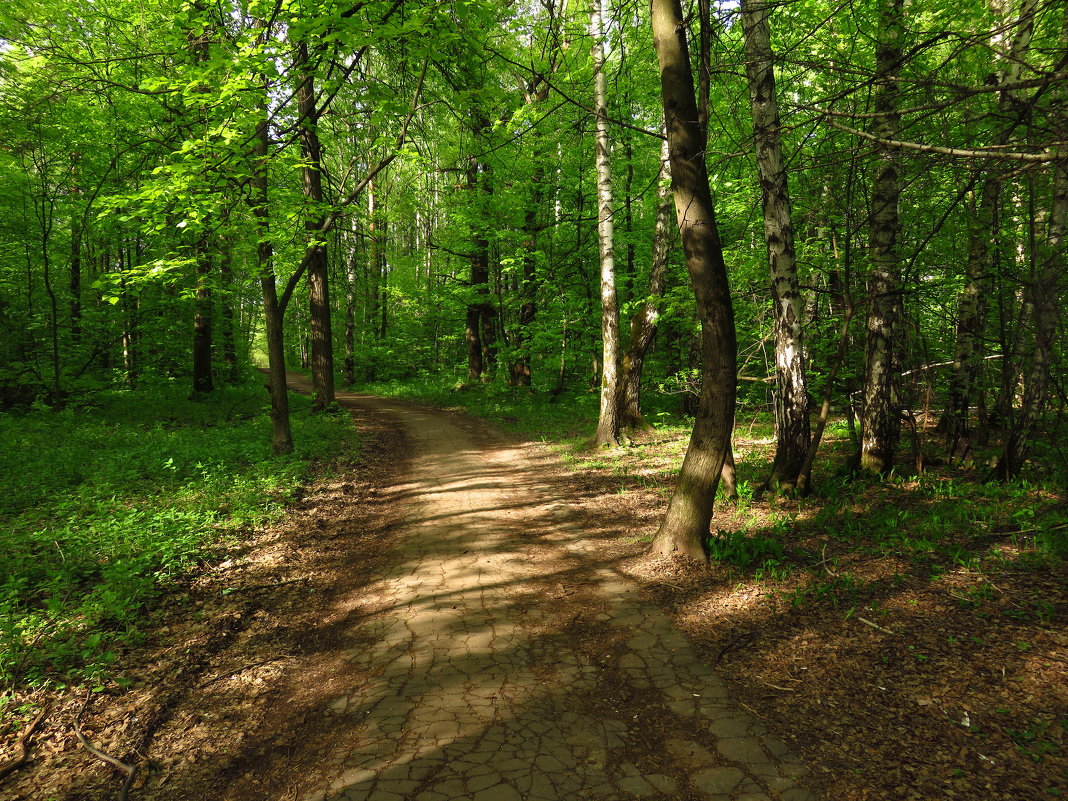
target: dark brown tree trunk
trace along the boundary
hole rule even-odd
[[[648,428],[641,411],[641,381],[645,358],[657,332],[661,303],[665,289],[666,270],[671,242],[671,213],[672,209],[671,180],[668,146],[665,138],[661,150],[661,170],[657,214],[655,221],[652,248],[652,260],[646,299],[636,310],[631,318],[628,344],[623,356],[622,363],[618,414],[621,430],[633,430]]]
[[[379,307],[381,302],[379,248],[377,194],[375,181],[370,181],[367,188],[368,196],[368,254],[366,271],[367,297],[364,319],[364,327],[367,335],[374,337],[377,332],[379,315]]]
[[[900,416],[895,396],[895,337],[900,315],[900,269],[897,245],[899,230],[898,204],[900,194],[899,157],[892,148],[879,144],[873,184],[869,251],[871,270],[868,285],[868,309],[865,366],[864,403],[862,411],[860,468],[866,472],[882,474],[891,471],[900,430]],[[899,122],[897,103],[899,88],[896,79],[901,67],[903,25],[902,14],[903,0],[882,0],[876,47],[875,110],[878,116],[874,134],[882,139],[896,139]]]
[[[774,321],[775,375],[774,411],[777,446],[771,474],[764,486],[774,489],[781,486],[794,489],[808,449],[810,433],[802,331],[803,311],[797,272],[789,190],[780,141],[780,119],[774,74],[769,21],[770,7],[766,0],[742,0],[742,15],[757,164],[762,196],[764,228],[770,274]]]
[[[489,242],[485,232],[486,221],[481,218],[475,226],[470,263],[470,285],[474,296],[468,304],[465,331],[468,356],[468,381],[490,381],[495,359],[493,308],[490,299],[490,282]],[[473,157],[468,172],[468,187],[475,195],[474,202],[480,217],[485,213],[484,199],[491,193],[488,167]],[[476,114],[472,128],[473,138],[478,141],[489,122]]]
[[[213,392],[212,357],[213,319],[213,304],[211,280],[212,266],[211,260],[204,243],[199,243],[195,250],[195,277],[192,364],[193,397]]]
[[[352,386],[355,382],[355,339],[356,317],[357,263],[357,252],[355,238],[351,245],[352,249],[346,260],[345,275],[346,280],[345,313],[343,380],[347,386]]]
[[[389,270],[386,247],[388,241],[388,220],[385,215],[384,207],[380,204],[377,210],[379,218],[379,223],[376,235],[379,240],[376,256],[378,262],[376,268],[379,304],[378,305],[377,336],[381,340],[386,337],[388,325],[389,299]]]
[[[289,453],[294,449],[289,414],[284,345],[283,320],[284,310],[279,307],[270,231],[268,162],[269,158],[269,134],[267,104],[270,83],[264,76],[259,104],[259,119],[257,124],[252,182],[253,186],[252,209],[257,223],[258,239],[257,254],[267,347],[269,380],[268,387],[271,401],[272,447],[275,453]],[[261,37],[266,35],[264,23],[260,22]]]
[[[536,318],[537,272],[537,250],[538,216],[537,212],[541,205],[543,196],[544,168],[539,164],[535,166],[532,178],[532,192],[531,203],[526,212],[524,222],[524,249],[520,295],[519,324],[516,336],[516,355],[512,368],[512,384],[516,386],[529,387],[532,381],[530,345],[532,337],[531,329]]]
[[[479,381],[483,373],[483,355],[479,323],[480,321],[480,306],[476,304],[469,304],[466,313],[465,338],[468,359],[467,363],[468,367],[467,374],[468,381],[473,383]]]
[[[235,339],[234,318],[234,301],[235,287],[233,279],[232,258],[231,249],[228,242],[223,244],[223,248],[220,256],[220,275],[222,294],[220,306],[222,325],[223,362],[227,382],[233,385],[239,384],[237,352]]]
[[[702,329],[702,387],[697,416],[675,490],[663,520],[651,546],[651,552],[662,555],[678,554],[694,560],[706,561],[705,540],[709,534],[716,488],[728,453],[735,410],[737,371],[734,317],[726,271],[704,159],[705,144],[700,129],[684,23],[679,0],[651,0],[653,38],[658,57],[677,218]]]
[[[310,69],[307,43],[297,42],[297,69],[300,82],[296,92],[301,142],[303,192],[312,207],[305,225],[310,239],[308,251],[305,255],[309,293],[309,307],[311,366],[315,408],[322,409],[333,403],[335,398],[333,352],[326,244],[320,232],[324,218],[319,209],[324,201],[321,170],[322,149],[317,129],[319,118],[314,86],[314,77]]]

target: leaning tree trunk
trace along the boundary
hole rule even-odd
[[[702,562],[707,559],[704,542],[709,533],[717,484],[729,449],[736,399],[737,363],[733,309],[704,158],[705,143],[698,124],[698,114],[684,24],[679,0],[651,0],[652,31],[659,64],[677,218],[702,330],[702,388],[694,426],[674,494],[650,550],[659,555],[679,554]]]
[[[783,163],[780,139],[780,119],[774,74],[769,23],[770,7],[766,0],[742,0],[742,16],[758,173],[762,192],[763,215],[774,311],[774,339],[776,382],[774,410],[777,444],[772,470],[766,487],[795,486],[809,446],[810,432],[802,337],[803,309],[798,280],[787,173]]]
[[[899,230],[898,206],[900,193],[899,158],[891,147],[878,144],[872,193],[869,254],[871,269],[868,285],[869,306],[865,355],[864,402],[861,419],[861,470],[873,473],[886,473],[893,467],[895,450],[900,432],[900,417],[895,398],[894,361],[895,336],[900,314],[900,269],[897,245]],[[896,139],[899,119],[897,108],[898,89],[897,78],[902,57],[902,16],[903,0],[882,0],[884,4],[881,11],[876,45],[875,136],[885,140]]]
[[[665,289],[665,281],[671,237],[670,216],[672,202],[670,182],[670,169],[667,138],[661,146],[661,176],[658,191],[658,204],[652,244],[652,261],[646,298],[634,313],[631,319],[628,345],[623,356],[619,395],[619,424],[622,429],[636,430],[648,427],[641,412],[641,381],[645,357],[657,331],[661,304]]]
[[[323,409],[335,401],[332,330],[328,280],[328,260],[325,242],[320,231],[323,221],[320,210],[324,199],[322,185],[321,164],[322,150],[317,128],[319,115],[314,87],[314,79],[309,63],[307,43],[301,42],[297,44],[299,80],[297,99],[302,159],[303,194],[313,208],[305,224],[310,239],[305,257],[309,290],[309,318],[311,333],[311,366],[315,408]]]
[[[600,386],[600,408],[595,439],[597,445],[614,446],[619,444],[620,428],[617,403],[619,364],[619,313],[615,279],[612,180],[610,158],[611,147],[609,138],[606,102],[606,78],[604,72],[602,0],[594,0],[590,26],[594,79],[594,97],[596,116],[596,163],[598,210],[598,232],[600,275],[602,362]]]

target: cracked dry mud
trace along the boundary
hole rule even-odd
[[[388,401],[340,393],[341,404],[395,419],[404,429],[413,455],[405,475],[385,490],[404,511],[395,552],[362,584],[361,614],[348,633],[347,669],[352,671],[351,685],[317,712],[331,737],[317,738],[314,765],[291,787],[292,797],[310,801],[454,801],[558,801],[575,799],[816,800],[802,785],[807,770],[785,745],[731,698],[727,688],[658,609],[640,601],[636,587],[588,548],[571,511],[522,448],[484,441],[445,414]],[[307,389],[306,382],[294,376],[294,388]]]

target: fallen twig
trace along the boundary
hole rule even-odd
[[[712,664],[717,664],[721,661],[725,654],[732,650],[737,649],[749,644],[755,639],[755,635],[750,632],[743,632],[735,637],[720,649]]]
[[[821,559],[817,564],[817,566],[822,566],[828,575],[833,578],[837,578],[838,574],[831,570],[827,563],[826,552],[827,545],[825,542],[821,549]]]
[[[773,722],[768,718],[761,714],[751,707],[745,703],[739,702],[739,706],[755,716],[767,722]]]
[[[774,689],[782,691],[790,692],[794,692],[796,690],[793,688],[787,688],[779,685],[773,684],[764,679],[763,677],[757,674],[754,674],[756,677],[758,679],[767,686]]]
[[[87,693],[86,698],[74,721],[74,731],[81,745],[94,756],[116,768],[127,775],[119,796],[119,801],[127,801],[128,795],[138,771],[139,765],[129,765],[99,749],[86,738],[81,730],[80,721],[89,703],[92,694],[90,689]]]
[[[860,622],[874,629],[892,636],[896,636],[896,632],[883,627],[863,617],[857,616],[856,619]]]
[[[45,718],[51,707],[51,703],[47,703],[30,724],[18,738],[17,743],[19,755],[0,766],[0,780],[24,765],[28,760],[31,747],[31,739]]]

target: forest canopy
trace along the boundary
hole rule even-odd
[[[1057,439],[1035,435],[1059,424],[1064,397],[1059,310],[1065,275],[1067,22],[1062,3],[1036,0],[955,3],[879,2],[611,3],[459,1],[98,2],[14,2],[0,12],[0,237],[0,402],[7,409],[89,403],[100,389],[179,381],[200,397],[255,366],[270,367],[274,448],[293,448],[282,381],[286,366],[310,369],[319,408],[332,402],[335,386],[438,375],[465,387],[485,383],[544,393],[600,392],[598,443],[616,445],[642,426],[641,393],[672,393],[718,443],[704,474],[730,466],[729,432],[738,404],[773,412],[778,449],[767,487],[806,490],[827,415],[844,414],[856,444],[853,468],[882,475],[901,460],[945,459],[986,466],[991,477],[1012,478],[1028,463],[1064,467]],[[705,217],[692,217],[700,194],[708,194]]]

